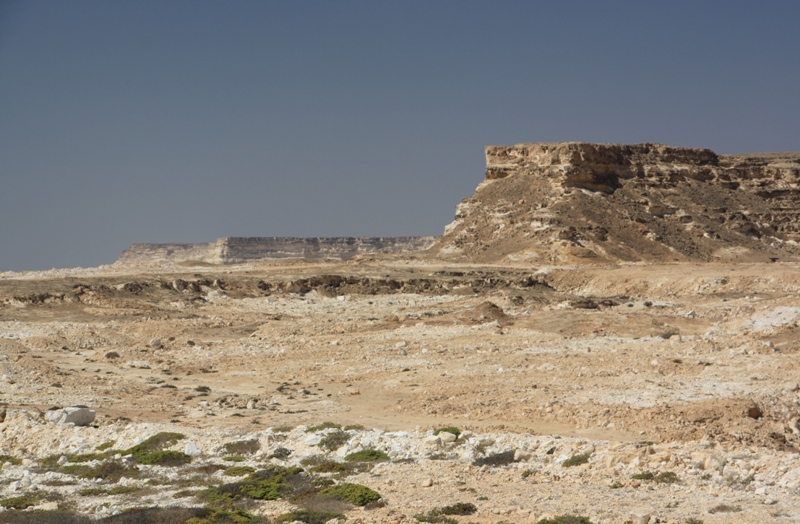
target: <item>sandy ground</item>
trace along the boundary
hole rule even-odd
[[[348,478],[383,494],[384,507],[345,511],[352,517],[387,523],[460,501],[476,504],[476,514],[453,517],[462,522],[534,522],[549,515],[582,514],[597,522],[798,522],[800,375],[797,362],[800,276],[797,263],[697,264],[548,267],[453,265],[411,257],[369,257],[346,262],[284,262],[235,266],[107,267],[99,270],[0,274],[0,399],[9,414],[0,426],[0,453],[24,461],[0,469],[0,497],[17,496],[29,489],[59,491],[59,505],[102,517],[142,503],[138,498],[76,496],[83,482],[56,488],[19,479],[46,475],[35,461],[54,454],[85,453],[109,439],[135,443],[157,431],[180,431],[201,448],[194,463],[220,462],[220,444],[246,437],[259,440],[262,449],[245,462],[257,467],[279,446],[293,450],[291,465],[320,452],[306,428],[326,421],[357,426],[344,448],[329,452],[340,460],[346,452],[375,447],[389,452],[394,460]],[[55,427],[37,412],[80,404],[97,411],[94,428]],[[249,510],[268,519],[294,507],[288,500],[262,502]],[[428,432],[449,425],[469,433],[452,443],[437,441]],[[656,483],[631,478],[645,472],[675,472],[677,483]],[[480,459],[507,451],[516,459],[497,466],[481,465]],[[589,464],[565,469],[564,460],[587,452]],[[203,505],[194,499],[170,499],[170,504]],[[152,505],[168,504],[153,494]]]

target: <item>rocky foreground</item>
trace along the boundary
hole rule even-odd
[[[349,522],[572,522],[556,518],[570,514],[591,523],[799,522],[800,393],[797,364],[800,274],[794,264],[617,266],[587,268],[456,266],[411,259],[357,259],[347,263],[279,264],[161,269],[73,271],[57,278],[49,274],[6,274],[0,282],[0,403],[5,404],[0,430],[0,522],[46,522],[46,518],[98,519],[103,522],[326,522],[347,517]],[[144,514],[130,509],[160,507],[161,514]]]
[[[755,446],[722,445],[708,440],[693,442],[624,442],[521,433],[476,433],[457,429],[394,431],[324,423],[317,426],[255,428],[251,430],[189,429],[176,425],[103,421],[89,426],[56,425],[36,410],[10,410],[2,427],[2,448],[17,453],[3,456],[1,505],[31,511],[64,508],[99,517],[116,514],[132,507],[194,507],[212,503],[224,492],[250,515],[282,520],[304,509],[330,513],[326,522],[340,512],[352,522],[442,522],[441,508],[454,508],[469,516],[448,518],[478,522],[533,522],[565,514],[582,515],[597,523],[616,522],[793,522],[797,517],[800,462],[798,455]],[[285,475],[283,488],[242,495],[232,487],[263,471]],[[364,498],[350,501],[319,495],[327,488],[348,484],[366,487]],[[150,439],[166,436],[158,459],[130,450]]]

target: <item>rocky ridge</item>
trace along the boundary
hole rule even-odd
[[[344,260],[360,254],[378,253],[383,254],[400,254],[428,248],[435,241],[435,237],[419,237],[225,237],[211,243],[177,244],[134,244],[123,252],[118,259],[117,264],[138,264],[196,262],[215,264],[232,264],[273,259],[296,258],[316,259],[325,258]]]
[[[800,253],[800,153],[779,153],[744,155],[717,155],[711,150],[672,147],[658,144],[594,144],[576,142],[520,144],[513,146],[491,146],[486,148],[486,178],[472,197],[463,200],[434,250],[446,256],[484,261],[511,261],[588,263],[607,261],[768,260],[794,258]]]

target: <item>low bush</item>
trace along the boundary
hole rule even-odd
[[[359,506],[364,506],[381,498],[381,495],[375,491],[363,485],[347,483],[337,485],[326,488],[320,491],[320,495],[327,496]]]
[[[556,517],[552,519],[544,519],[540,520],[535,524],[592,524],[589,518],[583,516],[565,515],[561,515]]]
[[[233,466],[225,469],[224,474],[230,476],[242,477],[254,472],[255,468],[247,466]]]
[[[588,463],[591,453],[585,453],[581,454],[575,455],[563,462],[562,467],[572,467]]]
[[[345,461],[352,462],[373,462],[386,461],[390,460],[389,455],[380,450],[370,449],[367,449],[349,454],[345,456]]]
[[[319,445],[322,448],[330,452],[332,452],[338,449],[342,446],[350,439],[350,435],[346,432],[338,428],[336,431],[329,433],[323,437]]]

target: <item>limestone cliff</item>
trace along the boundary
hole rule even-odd
[[[433,250],[443,255],[480,261],[521,260],[544,262],[643,261],[784,259],[800,254],[800,153],[777,153],[742,155],[718,155],[707,149],[678,148],[657,144],[536,143],[486,147],[486,177],[475,193],[457,207],[455,221],[448,225]]]
[[[420,237],[225,237],[211,243],[181,244],[134,244],[121,254],[117,262],[123,264],[195,261],[217,264],[227,264],[283,258],[331,258],[343,260],[359,254],[377,253],[388,254],[397,254],[413,252],[428,248],[435,242],[436,237]]]

